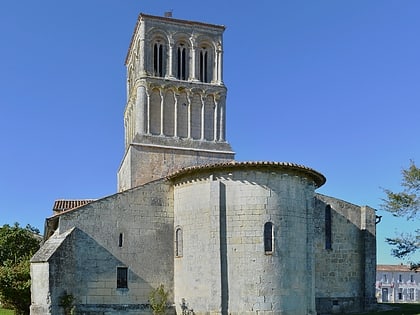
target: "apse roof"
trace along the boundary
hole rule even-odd
[[[175,179],[184,175],[192,174],[200,171],[211,170],[217,170],[247,168],[268,168],[272,170],[287,170],[300,172],[308,176],[314,180],[315,184],[319,187],[325,184],[326,180],[325,176],[311,168],[301,165],[293,163],[287,162],[259,161],[247,161],[243,162],[235,161],[230,162],[213,164],[209,164],[194,166],[183,168],[175,172],[168,176],[168,179]]]

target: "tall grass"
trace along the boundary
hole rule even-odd
[[[0,315],[14,315],[14,311],[12,310],[8,310],[1,308],[0,309]]]
[[[363,315],[420,315],[420,303],[412,304],[407,304],[409,303],[403,304],[390,304],[382,303],[384,304],[382,305],[387,307],[383,309],[389,309],[387,310],[379,311],[375,312],[363,313]]]

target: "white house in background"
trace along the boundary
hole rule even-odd
[[[410,269],[410,266],[401,264],[402,265],[377,265],[376,286],[376,294],[378,302],[389,303],[420,303],[420,273]]]

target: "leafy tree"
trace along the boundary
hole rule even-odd
[[[398,217],[405,217],[409,220],[414,220],[419,218],[420,212],[420,169],[415,165],[414,161],[410,161],[410,166],[406,169],[402,169],[402,181],[401,185],[403,189],[401,192],[395,192],[385,189],[386,197],[382,206],[383,209]],[[395,247],[392,251],[392,255],[398,258],[406,258],[413,254],[420,249],[420,229],[416,229],[413,233],[402,233],[394,238],[387,238],[386,241]],[[420,262],[412,262],[412,268],[416,269],[420,268]]]
[[[30,285],[30,265],[29,261],[32,256],[40,247],[40,239],[37,235],[40,231],[28,225],[24,228],[20,227],[18,223],[15,223],[14,226],[4,225],[0,228],[0,300],[7,305],[13,307],[17,315],[25,314],[29,314],[29,307],[31,302]]]

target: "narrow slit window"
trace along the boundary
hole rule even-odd
[[[182,257],[183,255],[183,233],[181,228],[177,228],[176,230],[175,237],[175,256],[178,257]]]
[[[331,206],[329,205],[327,205],[325,209],[325,249],[331,250],[332,248],[332,221]]]
[[[273,229],[273,224],[270,222],[266,222],[264,226],[264,249],[266,254],[272,253],[273,251],[274,236]]]
[[[117,288],[128,288],[128,268],[126,267],[117,267]]]
[[[118,242],[118,246],[121,247],[123,246],[123,233],[120,233],[119,236]]]

